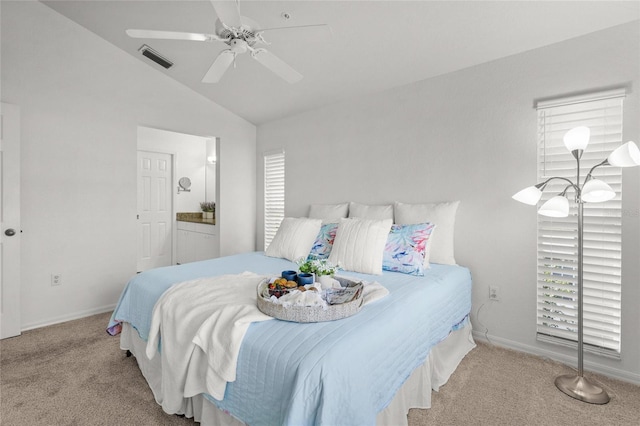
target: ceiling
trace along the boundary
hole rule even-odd
[[[160,1],[104,0],[63,1],[42,1],[50,7],[142,61],[256,125],[335,103],[343,99],[378,92],[572,38],[613,26],[640,19],[640,2],[636,1],[286,1],[240,1],[241,14],[256,21],[264,28],[326,23],[331,27],[332,37],[323,41],[304,40],[304,33],[293,30],[266,39],[273,43],[265,47],[302,74],[305,78],[294,84],[287,83],[246,54],[237,56],[236,67],[231,66],[218,83],[210,84],[200,82],[219,52],[229,47],[221,42],[211,42],[131,39],[125,33],[126,28],[206,33],[215,33],[216,14],[210,1],[168,0]],[[166,70],[142,56],[138,50],[145,43],[173,62],[174,66]],[[290,20],[282,17],[283,12],[290,14]]]

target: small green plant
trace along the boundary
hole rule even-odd
[[[208,202],[204,201],[206,202],[200,202],[200,206],[202,211],[205,212],[211,212],[215,211],[215,202]]]
[[[300,272],[307,273],[312,273],[317,275],[315,276],[330,275],[334,275],[337,268],[333,265],[326,259],[311,259],[301,258],[296,261],[298,265]]]

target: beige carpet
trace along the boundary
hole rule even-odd
[[[193,421],[164,413],[156,403],[133,358],[127,358],[119,348],[119,340],[104,332],[110,314],[102,314],[63,324],[25,332],[22,336],[1,341],[0,397],[1,401],[0,422],[3,426],[24,425],[194,425]],[[570,372],[569,367],[550,361],[480,343],[464,360],[449,382],[437,393],[433,393],[433,407],[429,410],[410,410],[409,425],[582,425],[640,425],[640,387],[598,376],[593,376],[612,396],[610,404],[599,406],[579,402],[557,391],[553,383],[555,376]]]

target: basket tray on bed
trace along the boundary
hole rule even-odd
[[[274,303],[269,299],[268,294],[265,290],[268,286],[268,282],[264,282],[259,285],[257,289],[257,307],[264,313],[277,319],[294,322],[307,323],[339,320],[353,315],[359,312],[363,304],[363,294],[361,282],[342,277],[333,277],[339,281],[343,288],[360,286],[352,300],[344,303],[330,304],[325,308],[322,306],[294,306],[296,305],[285,306],[281,304]]]

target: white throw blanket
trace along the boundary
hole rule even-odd
[[[152,359],[157,352],[160,336],[165,344],[161,343],[162,385],[161,395],[155,395],[165,411],[169,413],[179,412],[185,398],[205,392],[220,400],[224,397],[226,383],[235,380],[236,366],[240,345],[251,322],[270,320],[274,319],[262,313],[256,306],[256,287],[266,277],[246,272],[238,275],[226,275],[199,279],[174,285],[163,294],[154,307],[146,352],[147,358]]]
[[[363,306],[369,303],[371,303],[383,298],[389,294],[389,290],[377,282],[369,282],[363,281]]]
[[[154,307],[146,352],[147,358],[152,359],[158,351],[160,345],[162,372],[161,394],[154,396],[167,413],[179,413],[183,404],[183,399],[202,393],[207,393],[219,400],[223,400],[227,382],[235,382],[237,362],[240,346],[249,326],[253,322],[274,319],[264,314],[257,308],[256,293],[257,285],[267,277],[248,272],[236,275],[226,275],[199,279],[174,285],[161,296]],[[363,294],[365,305],[388,295],[388,290],[378,282],[365,283]]]

